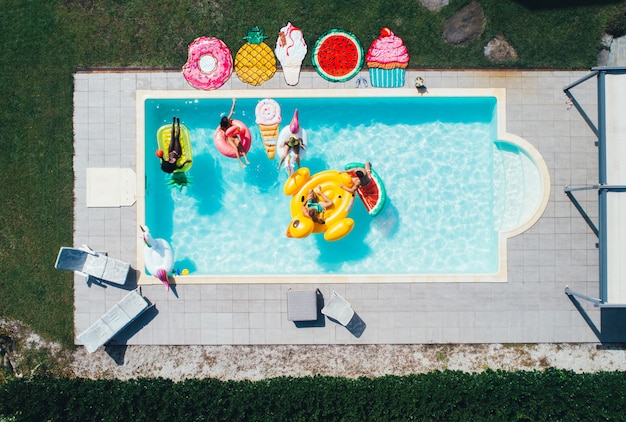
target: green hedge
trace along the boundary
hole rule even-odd
[[[608,18],[606,25],[606,32],[611,35],[615,37],[621,37],[626,35],[626,7],[625,9],[620,10],[613,15]]]
[[[177,383],[162,379],[141,379],[128,381],[57,378],[40,378],[12,381],[0,388],[0,417],[29,421],[110,421],[126,420],[141,421],[252,421],[264,420],[297,421],[326,421],[463,420],[531,421],[551,420],[624,420],[626,416],[626,375],[616,372],[581,374],[548,368],[545,372],[517,372],[489,371],[471,374],[457,371],[432,372],[418,375],[352,379],[327,377],[277,378],[254,382],[248,381],[189,380]]]

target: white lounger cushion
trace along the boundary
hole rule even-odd
[[[149,306],[148,302],[137,290],[133,290],[115,305],[104,315],[77,337],[80,343],[84,344],[89,353],[92,353],[107,342],[143,313]]]
[[[90,276],[113,283],[123,285],[127,278],[130,268],[130,264],[93,251],[84,245],[82,248],[61,247],[55,265],[55,269],[68,270],[73,271],[88,277]]]
[[[325,315],[339,322],[342,326],[347,326],[350,322],[355,313],[351,306],[349,302],[348,302],[336,292],[334,290],[332,295],[328,302],[321,311]]]

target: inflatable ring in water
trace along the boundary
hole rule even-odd
[[[189,46],[188,51],[188,60],[183,67],[183,75],[190,85],[197,89],[208,90],[213,90],[221,87],[230,78],[233,68],[233,61],[231,53],[229,49],[224,42],[216,38],[203,37],[196,38]]]
[[[225,132],[218,126],[214,135],[214,142],[219,152],[225,156],[232,158],[237,158],[237,154],[235,150],[227,141]],[[233,126],[227,130],[229,131],[234,128],[238,129],[237,137],[239,136],[241,146],[246,153],[249,151],[251,144],[251,136],[249,128],[241,121],[233,119]]]
[[[346,236],[352,229],[354,225],[354,220],[347,217],[352,208],[354,201],[354,196],[341,188],[340,184],[348,185],[351,181],[350,175],[346,173],[340,173],[335,170],[325,170],[310,177],[309,169],[303,167],[294,172],[288,179],[284,186],[284,194],[293,195],[290,205],[292,219],[286,231],[286,237],[303,238],[312,233],[324,233],[324,239],[328,241],[338,240]],[[317,185],[321,187],[323,193],[332,201],[333,205],[323,212],[323,218],[326,223],[322,224],[313,222],[310,217],[302,215],[302,206],[310,189],[315,189]]]

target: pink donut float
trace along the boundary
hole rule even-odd
[[[230,78],[233,68],[233,61],[231,53],[229,49],[224,42],[216,38],[211,38],[202,36],[196,39],[189,45],[188,52],[188,60],[183,67],[183,75],[190,85],[197,89],[208,90],[213,90],[221,87]]]
[[[239,136],[241,145],[246,154],[249,150],[251,145],[251,135],[247,126],[241,121],[233,119],[232,121],[233,125],[226,132],[233,136]],[[226,141],[226,133],[218,126],[215,132],[214,138],[214,142],[219,152],[225,156],[232,158],[236,158],[237,156],[236,152],[232,146]]]

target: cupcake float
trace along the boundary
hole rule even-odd
[[[403,87],[405,83],[405,76],[410,57],[407,49],[402,39],[394,34],[390,29],[385,27],[381,31],[379,36],[371,45],[366,56],[366,62],[369,70],[370,82],[373,87],[382,87],[386,88]]]

